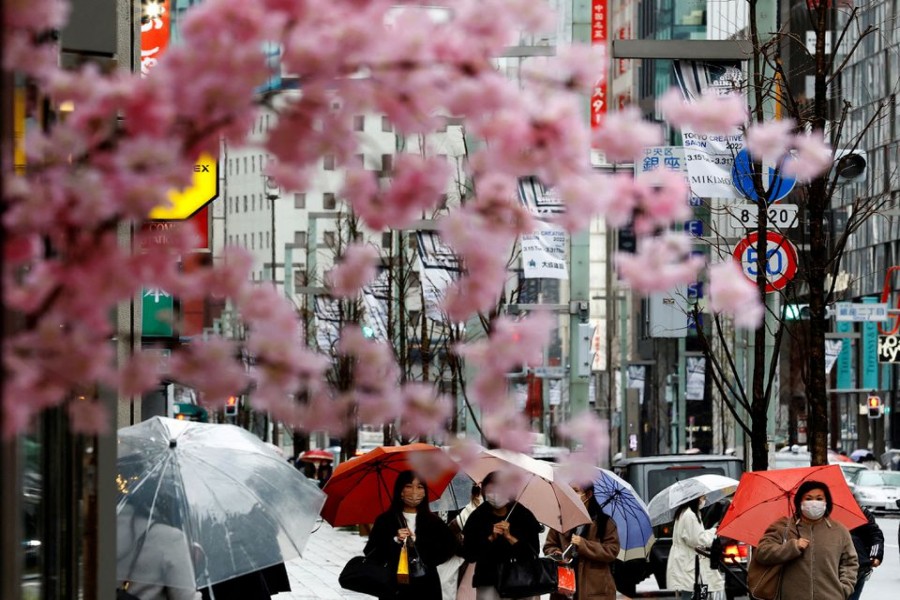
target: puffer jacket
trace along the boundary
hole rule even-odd
[[[846,600],[853,591],[857,579],[858,559],[849,531],[844,525],[828,518],[809,524],[799,519],[784,517],[772,523],[760,541],[753,559],[765,566],[783,564],[780,598],[784,600]],[[809,540],[809,547],[802,552],[796,542],[801,537]]]

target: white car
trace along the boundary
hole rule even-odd
[[[896,512],[900,511],[896,502],[900,497],[900,472],[879,471],[867,470],[855,474],[852,481],[854,485],[854,494],[860,506],[869,508],[876,511],[887,511]]]

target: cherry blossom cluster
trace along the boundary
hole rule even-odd
[[[350,415],[373,421],[401,416],[402,431],[435,433],[450,415],[447,401],[418,385],[400,386],[390,351],[352,329],[342,332],[340,353],[354,362],[354,389],[333,390],[327,383],[328,359],[309,350],[292,306],[273,287],[251,284],[252,258],[233,248],[215,265],[183,270],[183,259],[197,245],[189,228],[175,228],[164,246],[140,229],[153,208],[167,205],[169,191],[190,184],[194,163],[203,152],[216,156],[223,140],[232,146],[244,145],[267,97],[256,92],[273,74],[261,47],[276,42],[282,49],[282,67],[297,80],[300,92],[281,95],[277,121],[260,142],[272,159],[267,174],[284,189],[303,190],[323,157],[331,156],[344,171],[343,199],[370,229],[403,228],[437,205],[452,173],[443,159],[400,154],[387,182],[358,166],[359,143],[352,117],[367,113],[385,114],[400,134],[426,134],[444,125],[448,116],[463,119],[467,133],[480,141],[467,159],[472,193],[439,223],[441,237],[459,254],[466,273],[445,293],[445,311],[455,323],[497,308],[516,238],[535,229],[535,220],[516,198],[517,178],[534,175],[558,193],[568,210],[556,219],[573,232],[600,216],[619,226],[632,221],[643,238],[637,255],[617,258],[621,275],[637,292],[663,291],[696,278],[701,265],[683,235],[665,231],[688,215],[685,182],[662,171],[638,180],[596,173],[589,163],[592,142],[614,161],[634,160],[644,146],[660,143],[660,127],[642,122],[634,109],[610,116],[604,128],[591,133],[583,116],[583,99],[606,73],[602,49],[575,45],[535,64],[514,82],[495,68],[494,59],[523,32],[535,33],[555,25],[546,3],[533,0],[443,0],[424,7],[395,0],[209,0],[190,9],[181,21],[181,38],[145,78],[120,71],[105,74],[91,64],[70,72],[58,68],[58,50],[45,34],[64,25],[68,5],[58,0],[8,2],[4,12],[4,69],[31,78],[53,106],[73,108],[64,117],[27,135],[27,172],[3,174],[4,306],[18,315],[17,329],[3,340],[5,435],[21,432],[41,410],[67,402],[75,429],[90,433],[108,425],[102,407],[89,398],[97,386],[139,395],[165,377],[189,384],[213,407],[233,394],[251,391],[254,405],[289,424],[308,429],[346,429]],[[109,313],[151,286],[185,300],[208,298],[231,302],[248,332],[242,344],[214,337],[175,348],[169,361],[160,361],[159,353],[140,352],[121,366],[109,341],[117,333]],[[504,373],[516,365],[537,363],[555,320],[543,314],[518,322],[495,319],[488,338],[459,350],[481,367],[471,394],[485,412],[484,429],[495,443],[522,448],[529,440],[526,423],[507,396]],[[736,98],[702,98],[692,105],[668,95],[661,102],[672,123],[706,131],[727,131],[746,121],[746,105]],[[351,299],[374,276],[373,252],[353,245],[328,277],[334,296]],[[799,176],[807,176],[826,162],[815,135],[793,138]],[[722,291],[720,309],[733,312],[747,298]]]
[[[756,160],[778,163],[786,175],[794,177],[803,182],[807,182],[827,172],[832,166],[834,159],[832,149],[825,141],[821,132],[809,132],[795,133],[796,125],[792,119],[786,119],[753,124],[747,127],[746,140],[747,149]]]

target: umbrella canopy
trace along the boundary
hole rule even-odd
[[[301,554],[323,503],[325,495],[255,436],[234,425],[210,424],[157,417],[118,431],[117,579],[183,588],[196,589],[284,562]],[[160,569],[161,553],[178,569]]]
[[[739,482],[731,478],[715,474],[706,474],[682,480],[660,491],[649,503],[648,509],[653,525],[658,525],[674,521],[678,510],[682,506],[705,495],[708,503],[713,503],[725,497],[735,493]]]
[[[551,464],[517,452],[499,449],[482,451],[464,470],[475,482],[480,482],[492,471],[513,471],[522,475],[516,501],[530,510],[540,522],[560,532],[566,532],[582,524],[589,523],[591,519],[582,501],[569,484],[555,479],[555,473]]]
[[[794,497],[799,486],[809,480],[821,482],[828,486],[833,502],[833,510],[830,517],[851,529],[866,523],[866,519],[853,496],[839,466],[834,465],[750,472],[743,475],[732,503],[725,515],[718,530],[719,535],[741,541],[756,546],[770,524],[779,518],[794,515]]]
[[[646,558],[655,541],[648,508],[629,483],[608,470],[598,468],[598,475],[594,481],[593,487],[594,497],[603,512],[613,519],[617,527],[620,543],[619,559],[623,561]]]
[[[429,507],[433,512],[458,510],[468,505],[471,499],[471,493],[474,482],[465,472],[461,471],[454,476],[449,485],[440,497],[430,503]]]
[[[298,457],[298,460],[308,462],[333,462],[334,458],[331,452],[319,449],[303,451]]]
[[[437,499],[450,483],[458,469],[454,462],[439,448],[425,443],[415,443],[403,446],[383,446],[338,465],[328,482],[323,489],[327,496],[322,512],[323,518],[335,527],[371,523],[390,507],[395,482],[401,472],[409,470],[417,471],[428,486],[428,501]]]
[[[864,460],[876,460],[871,450],[865,449],[855,449],[850,455],[851,459],[856,462],[860,462]]]

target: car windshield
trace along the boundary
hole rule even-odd
[[[859,486],[900,486],[900,472],[887,472],[870,471],[866,472],[861,472],[856,476],[855,483]]]

